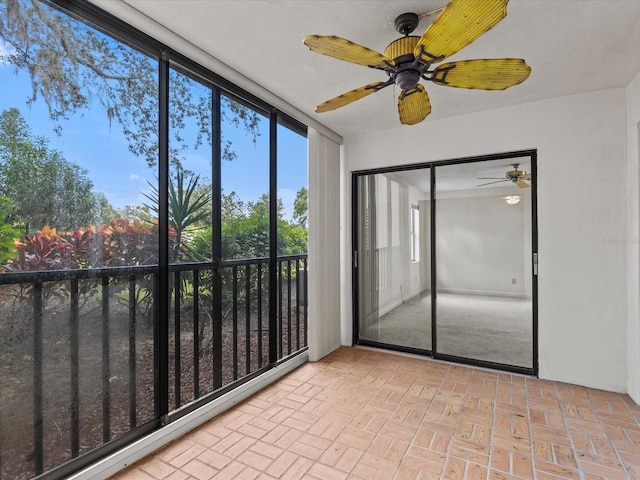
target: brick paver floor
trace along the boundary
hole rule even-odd
[[[640,408],[626,395],[511,374],[347,346],[314,363],[308,363],[247,400],[114,477],[120,480],[298,479],[333,480],[356,479],[375,480],[453,479],[640,479]]]

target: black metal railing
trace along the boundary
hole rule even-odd
[[[54,469],[158,420],[158,324],[159,267],[155,266],[6,273],[0,274],[0,459],[0,479],[31,478]],[[307,345],[307,255],[278,257],[277,266],[278,305],[269,306],[269,258],[224,261],[220,263],[175,264],[170,266],[169,359],[169,414],[215,397],[243,380],[269,367],[270,329],[274,322],[278,333],[277,360],[304,350]],[[214,308],[215,298],[221,298],[221,304]],[[214,342],[217,331],[221,338]]]

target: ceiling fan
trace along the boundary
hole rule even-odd
[[[526,180],[530,181],[531,177],[530,173],[520,169],[522,164],[512,164],[513,170],[506,172],[504,177],[480,177],[476,179],[481,180],[495,180],[490,182],[478,185],[479,187],[497,183],[505,182],[510,181],[516,184],[520,188],[529,188],[530,184],[525,181]]]
[[[319,113],[333,110],[342,107],[395,83],[401,90],[398,99],[398,110],[400,123],[410,125],[420,123],[431,111],[430,101],[424,86],[418,82],[423,79],[438,85],[470,89],[501,90],[521,83],[528,78],[531,70],[524,60],[515,58],[483,59],[450,62],[431,69],[433,65],[454,54],[471,43],[502,20],[506,15],[507,0],[451,0],[439,15],[420,37],[410,35],[418,25],[421,16],[414,13],[404,13],[395,19],[396,30],[404,36],[390,43],[382,54],[346,39],[334,36],[309,35],[302,41],[312,51],[353,63],[384,71],[389,77],[387,81],[374,82],[342,94],[316,106],[315,112]]]

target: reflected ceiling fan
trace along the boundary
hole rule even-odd
[[[389,77],[387,81],[374,82],[342,94],[316,106],[315,112],[319,113],[333,110],[349,104],[393,84],[401,89],[398,99],[398,113],[401,124],[413,125],[422,122],[431,111],[430,101],[424,86],[418,82],[423,79],[438,85],[462,88],[489,90],[502,90],[521,83],[528,78],[531,70],[524,60],[515,58],[483,59],[450,62],[431,69],[433,65],[454,54],[474,41],[502,20],[506,15],[507,0],[451,0],[447,6],[419,16],[414,13],[404,13],[395,19],[396,30],[404,36],[388,45],[383,54],[340,37],[334,36],[308,35],[302,42],[312,51],[353,63],[384,71]],[[440,14],[426,30],[422,37],[409,35],[418,25],[420,18],[441,10]]]
[[[520,169],[522,165],[520,164],[512,164],[513,170],[506,172],[504,177],[499,178],[497,177],[480,177],[476,179],[481,180],[495,180],[490,182],[478,185],[478,187],[483,186],[504,182],[510,181],[516,184],[520,188],[527,188],[531,187],[527,181],[530,181],[531,177],[530,173]]]

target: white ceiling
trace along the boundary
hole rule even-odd
[[[301,41],[308,34],[337,35],[381,52],[388,44],[399,36],[392,25],[396,16],[405,12],[423,13],[446,4],[447,0],[314,0],[123,0],[128,4],[213,56],[343,136],[398,127],[395,97],[399,90],[390,87],[335,111],[319,114],[312,113],[316,104],[362,85],[387,79],[386,73],[310,52]],[[492,30],[449,60],[508,57],[524,58],[533,70],[527,81],[506,91],[491,92],[467,90],[427,85],[433,111],[426,121],[522,103],[600,89],[626,86],[640,70],[640,0],[510,0],[507,17]],[[414,34],[421,34],[430,21],[425,17]],[[93,0],[105,7],[114,0]]]

